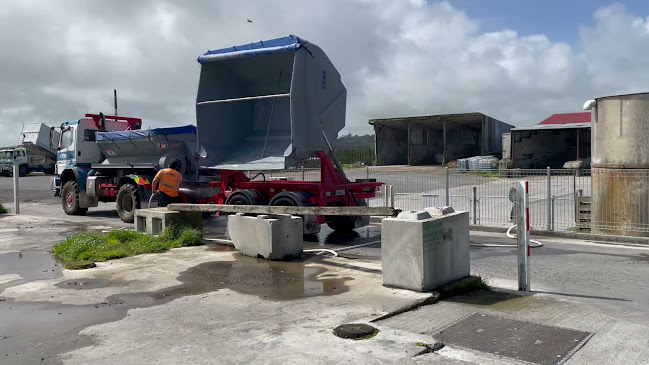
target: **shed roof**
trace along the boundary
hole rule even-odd
[[[546,119],[539,123],[539,125],[559,125],[572,124],[591,123],[591,112],[579,112],[577,113],[570,113],[554,114]]]
[[[369,120],[369,124],[374,125],[382,125],[394,127],[419,124],[417,125],[439,125],[444,122],[473,127],[480,126],[487,116],[478,112],[472,113],[445,114],[441,115],[418,116],[410,117],[402,117],[379,119],[373,119]],[[507,123],[499,122],[505,124]]]
[[[589,122],[587,123],[579,123],[557,124],[541,124],[524,127],[519,127],[511,129],[512,132],[518,131],[535,130],[549,130],[572,129],[591,129],[591,123]]]

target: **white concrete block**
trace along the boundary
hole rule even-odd
[[[429,213],[431,217],[436,216],[440,216],[455,212],[453,208],[450,206],[445,206],[443,207],[429,207],[424,209],[425,212]]]
[[[179,225],[197,228],[202,230],[202,223],[203,221],[201,212],[185,212],[171,211],[166,208],[153,208],[149,209],[137,209],[135,215],[135,227],[137,232],[145,232],[149,234],[158,235],[163,233],[167,227],[174,225]]]
[[[440,286],[470,275],[469,216],[468,212],[455,212],[432,217],[428,214],[408,214],[404,220],[401,216],[382,220],[382,261],[384,285],[419,291],[428,291]]]
[[[302,254],[303,246],[303,225],[301,217],[286,215],[269,215],[247,216],[240,213],[228,216],[228,231],[235,247],[244,255],[255,257],[261,257],[270,260],[279,260],[292,257],[298,257]]]

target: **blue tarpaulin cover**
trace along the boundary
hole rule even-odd
[[[180,134],[197,134],[197,127],[193,125],[186,125],[186,126],[162,128],[158,128],[142,130],[116,131],[117,132],[98,132],[96,135],[96,141],[111,141],[135,139],[147,139],[159,135],[164,135],[166,136]]]
[[[208,51],[196,60],[200,63],[209,62],[231,58],[239,58],[281,52],[288,52],[295,51],[302,47],[307,42],[296,36],[290,35],[290,36],[236,46],[215,50]]]

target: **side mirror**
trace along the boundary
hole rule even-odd
[[[49,145],[50,149],[54,150],[54,149],[58,150],[58,142],[57,140],[57,145],[55,148],[53,139],[54,137],[54,127],[50,127],[49,138]]]

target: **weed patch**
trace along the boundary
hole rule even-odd
[[[64,241],[54,246],[52,256],[58,261],[64,264],[67,269],[81,269],[93,266],[95,262],[100,262],[147,253],[155,253],[164,252],[173,248],[202,245],[202,232],[198,229],[181,226],[169,227],[161,236],[154,236],[139,232],[119,230],[113,230],[106,234],[94,232],[86,232],[74,234]]]

